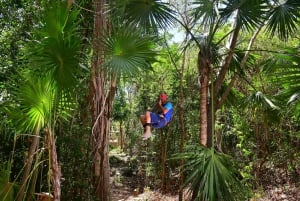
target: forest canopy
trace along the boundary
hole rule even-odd
[[[225,0],[171,0],[167,1],[151,0],[59,0],[49,1],[1,0],[0,5],[0,113],[2,117],[0,125],[0,201],[46,200],[90,200],[94,201],[125,200],[198,200],[202,201],[281,200],[300,200],[300,132],[298,124],[300,115],[300,51],[299,44],[300,0]],[[152,112],[164,111],[166,104],[157,99],[162,92],[168,95],[167,101],[172,103],[172,119],[161,128],[150,127],[151,137],[143,141],[145,122],[140,122],[140,115]]]

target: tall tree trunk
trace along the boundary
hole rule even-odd
[[[104,50],[100,43],[101,39],[107,27],[107,21],[105,17],[105,0],[95,0],[94,5],[95,9],[94,22],[93,49],[93,54],[91,68],[91,75],[90,96],[92,120],[92,138],[94,174],[93,183],[96,195],[100,201],[108,201],[110,197],[109,174],[110,176],[109,155],[109,146],[110,118],[112,103],[116,88],[116,76],[111,75],[107,75],[105,69],[103,68],[104,60]]]
[[[50,180],[52,184],[53,196],[53,201],[60,201],[61,195],[61,169],[58,163],[56,148],[55,139],[54,134],[51,129],[47,128],[45,130],[46,135],[46,139],[47,147],[49,152],[50,164]]]
[[[208,97],[209,90],[210,68],[208,55],[205,49],[201,47],[201,48],[198,55],[198,73],[200,88],[200,132],[199,136],[201,145],[206,146],[208,145],[208,139],[210,139],[209,135],[210,135],[208,126],[209,120],[208,111],[209,113],[209,95]],[[194,189],[192,196],[192,200],[196,200],[200,186],[200,180],[199,182]]]
[[[23,200],[24,195],[26,186],[27,186],[30,172],[31,170],[32,165],[34,156],[37,149],[39,145],[39,139],[38,132],[36,132],[34,136],[31,137],[32,141],[28,152],[28,157],[25,162],[25,168],[21,183],[21,187],[17,195],[17,196],[16,200],[19,201]]]
[[[207,130],[208,128],[208,119],[207,115],[208,111],[208,105],[209,99],[208,95],[209,85],[209,75],[210,71],[209,67],[208,59],[205,53],[205,50],[201,49],[198,55],[198,71],[199,75],[200,91],[200,142],[203,146],[207,146],[207,139],[208,139],[207,135],[209,135]]]
[[[167,188],[167,184],[166,167],[167,150],[167,140],[166,133],[165,135],[163,130],[162,128],[160,132],[161,140],[161,165],[162,163],[161,172],[161,182],[162,180],[161,187],[161,191],[165,193]]]
[[[179,117],[180,125],[179,123],[181,136],[180,147],[180,152],[183,153],[184,151],[185,138],[186,138],[185,126],[184,119],[185,109],[184,104],[185,106],[184,99],[184,92],[183,81],[185,65],[186,57],[186,48],[183,52],[182,57],[182,62],[180,72],[180,77],[179,86],[180,98]],[[181,158],[180,163],[180,187],[183,185],[184,181],[184,160],[185,159]],[[179,201],[183,201],[183,190],[180,190],[179,193]],[[186,43],[188,39],[188,35],[187,33],[184,42],[185,43]]]
[[[40,168],[40,166],[39,165],[42,152],[38,152],[40,153],[37,153],[35,157],[35,161],[33,165],[32,172],[33,170],[32,176],[30,180],[30,184],[28,190],[28,195],[26,200],[29,201],[35,200],[34,199],[35,195],[36,185],[37,181]],[[37,145],[37,151],[38,149],[39,145],[38,147]]]
[[[120,137],[118,138],[120,138],[119,143],[121,144],[119,144],[122,151],[125,151],[123,150],[124,148],[124,144],[123,140],[124,142],[123,129],[123,121],[121,120],[119,124]]]

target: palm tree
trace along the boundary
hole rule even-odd
[[[56,151],[55,138],[55,126],[58,119],[65,119],[72,106],[71,97],[72,88],[75,81],[75,74],[78,68],[78,57],[80,41],[76,34],[76,17],[78,13],[76,10],[70,11],[68,5],[59,1],[43,5],[48,8],[45,12],[41,28],[34,33],[32,43],[29,43],[27,50],[27,61],[30,68],[25,71],[25,76],[20,79],[24,81],[19,88],[16,93],[18,112],[14,110],[12,113],[18,114],[17,118],[22,130],[33,132],[34,136],[31,146],[29,150],[28,161],[25,166],[21,189],[18,194],[18,200],[22,200],[25,189],[29,176],[34,155],[38,147],[41,132],[45,134],[45,143],[47,147],[49,155],[49,162],[51,175],[50,179],[54,195],[54,200],[59,201],[61,189],[60,183],[61,173]]]
[[[151,31],[157,34],[158,28],[170,23],[171,11],[166,4],[156,0],[150,0],[144,1],[140,0],[118,1],[114,1],[94,0],[94,6],[96,15],[94,16],[93,55],[91,65],[90,99],[92,119],[92,138],[95,139],[93,143],[93,157],[95,176],[93,184],[98,198],[103,201],[109,200],[109,172],[108,151],[110,124],[110,118],[112,110],[112,104],[120,76],[124,74],[131,75],[136,75],[136,73],[151,69],[151,64],[154,60],[155,53],[152,49],[152,42],[154,38],[147,34]],[[111,13],[107,12],[106,2],[110,7]]]
[[[206,36],[202,37],[200,43],[197,37],[195,37],[196,33],[192,34],[193,38],[198,45],[199,49],[198,63],[199,77],[201,88],[200,92],[201,100],[201,122],[200,143],[206,146],[211,146],[212,139],[211,135],[212,125],[212,119],[211,114],[214,114],[216,110],[220,108],[227,96],[229,91],[234,85],[236,78],[234,74],[228,74],[229,68],[232,63],[238,43],[238,37],[242,31],[253,32],[253,36],[248,45],[248,50],[250,50],[255,39],[264,24],[267,24],[266,30],[273,36],[276,34],[283,40],[287,40],[290,34],[293,34],[297,29],[296,23],[300,13],[295,8],[299,7],[299,2],[294,0],[287,1],[283,3],[275,1],[270,2],[262,0],[239,1],[235,0],[225,1],[221,5],[219,1],[211,1],[197,0],[193,2],[195,6],[193,14],[197,23],[199,20],[203,24],[202,31]],[[231,22],[233,28],[219,40],[218,38],[219,32],[223,25]],[[214,102],[208,99],[209,83],[213,83],[213,89],[211,97],[213,98]],[[246,51],[240,65],[243,67],[249,56],[249,51]],[[228,88],[222,93],[221,88],[224,83],[228,83]],[[215,54],[217,50],[223,54],[222,58]],[[280,16],[285,16],[285,24]],[[223,43],[225,47],[219,47]],[[210,108],[214,108],[212,112]]]
[[[234,86],[238,77],[236,71],[231,71],[237,60],[241,69],[244,67],[249,57],[251,48],[258,34],[263,30],[262,27],[272,36],[277,36],[283,40],[287,40],[291,35],[297,31],[297,22],[300,16],[299,10],[300,2],[296,0],[281,1],[255,0],[229,0],[225,1],[211,0],[194,0],[191,14],[195,24],[189,27],[180,22],[190,34],[191,38],[196,44],[199,50],[197,67],[198,69],[198,78],[200,86],[199,95],[200,93],[200,125],[199,140],[201,145],[213,148],[214,141],[213,137],[214,133],[214,125],[216,112],[225,102],[228,97],[229,93]],[[237,56],[238,41],[240,34],[245,31],[253,34],[247,49],[241,57]],[[195,185],[193,198],[197,198],[201,182],[199,179],[197,185]],[[231,25],[230,30],[225,34],[223,30],[225,25]],[[200,30],[200,32],[194,32],[194,27],[196,31]],[[199,28],[197,24],[201,25]]]
[[[246,108],[250,119],[253,123],[255,137],[258,144],[258,156],[261,160],[256,169],[255,177],[259,178],[261,169],[262,169],[263,165],[266,161],[268,154],[267,144],[269,140],[269,135],[270,126],[275,123],[279,123],[280,108],[275,104],[275,100],[273,100],[266,95],[259,91],[245,98],[242,104],[242,108]]]
[[[17,197],[17,200],[23,200],[24,196],[25,189],[29,183],[30,177],[31,167],[38,148],[39,147],[40,133],[44,127],[49,126],[50,120],[51,111],[53,106],[52,102],[54,97],[54,89],[50,82],[49,77],[41,78],[35,76],[29,75],[31,76],[26,78],[23,76],[24,82],[17,92],[16,96],[19,107],[10,111],[13,116],[15,116],[11,118],[16,119],[16,123],[19,127],[19,130],[23,131],[33,133],[32,140],[28,153],[28,158],[26,161],[20,190]]]
[[[208,149],[203,146],[194,146],[188,146],[185,153],[178,154],[174,159],[183,157],[186,161],[184,168],[188,175],[185,182],[181,188],[185,187],[190,185],[191,192],[199,186],[200,191],[197,191],[196,196],[194,199],[204,201],[225,200],[223,201],[240,200],[246,200],[247,196],[241,183],[238,176],[239,174],[235,167],[233,160],[231,157],[225,154],[216,152],[212,149]]]
[[[288,48],[283,51],[276,54],[277,56],[271,59],[272,63],[271,61],[272,69],[276,72],[272,74],[274,77],[273,81],[279,83],[282,87],[280,95],[280,98],[294,108],[295,114],[298,118],[299,116],[299,107],[300,101],[299,103],[300,88],[299,83],[300,77],[299,70],[300,60],[298,54],[299,56],[299,50],[296,46],[295,48]],[[289,68],[286,67],[289,66]]]

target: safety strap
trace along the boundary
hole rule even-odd
[[[145,128],[147,126],[151,126],[153,124],[149,123],[146,123],[142,126]]]

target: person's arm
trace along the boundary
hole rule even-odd
[[[168,108],[164,108],[162,105],[161,99],[160,101],[159,99],[158,106],[159,110],[164,114],[166,114],[168,112]]]

